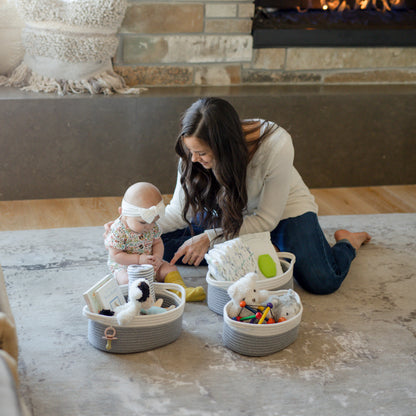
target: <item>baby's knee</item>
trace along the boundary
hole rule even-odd
[[[173,271],[177,271],[178,270],[176,266],[174,265],[169,265],[171,264],[166,261],[163,261],[161,266],[156,274],[156,280],[162,282],[164,282],[166,275]]]
[[[119,269],[114,272],[114,276],[116,279],[119,285],[123,285],[128,283],[129,279],[128,278],[128,274],[126,270],[124,269]]]

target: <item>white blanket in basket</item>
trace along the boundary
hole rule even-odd
[[[279,259],[270,238],[270,232],[261,232],[263,233],[247,234],[214,246],[205,256],[208,266],[209,272],[214,279],[221,281],[235,281],[251,272],[257,273],[260,278],[266,278],[261,272],[258,265],[258,256],[268,254],[276,264],[276,276],[283,274]]]

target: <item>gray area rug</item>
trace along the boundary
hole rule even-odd
[[[103,246],[101,227],[5,232],[0,232],[0,262],[4,271],[10,302],[16,319],[20,345],[20,365],[21,389],[27,404],[35,416],[150,415],[220,416],[231,415],[349,415],[416,415],[416,258],[415,254],[416,214],[389,214],[368,216],[341,216],[321,217],[321,223],[329,240],[338,227],[357,231],[366,230],[374,236],[372,242],[361,249],[353,264],[349,275],[338,292],[327,296],[317,296],[306,293],[295,285],[304,305],[304,312],[297,339],[294,344],[275,354],[259,358],[241,356],[224,347],[222,341],[222,318],[208,309],[205,302],[186,305],[181,336],[174,342],[158,349],[136,354],[118,355],[99,351],[90,345],[87,339],[87,319],[82,316],[83,299],[82,292],[107,273],[106,252]],[[187,283],[206,285],[204,268],[182,268]]]

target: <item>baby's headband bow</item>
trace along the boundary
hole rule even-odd
[[[153,222],[154,218],[158,216],[163,216],[165,208],[164,202],[162,200],[155,206],[148,208],[144,208],[138,207],[130,203],[123,199],[122,202],[122,215],[133,217],[140,217],[149,224]]]

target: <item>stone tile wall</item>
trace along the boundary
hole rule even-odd
[[[313,48],[288,48],[252,49],[251,25],[254,8],[253,0],[209,0],[197,1],[185,0],[161,1],[131,0],[119,35],[120,44],[114,63],[116,71],[124,77],[129,85],[156,86],[199,86],[295,83],[319,84],[376,83],[416,83],[416,48],[411,47]]]

